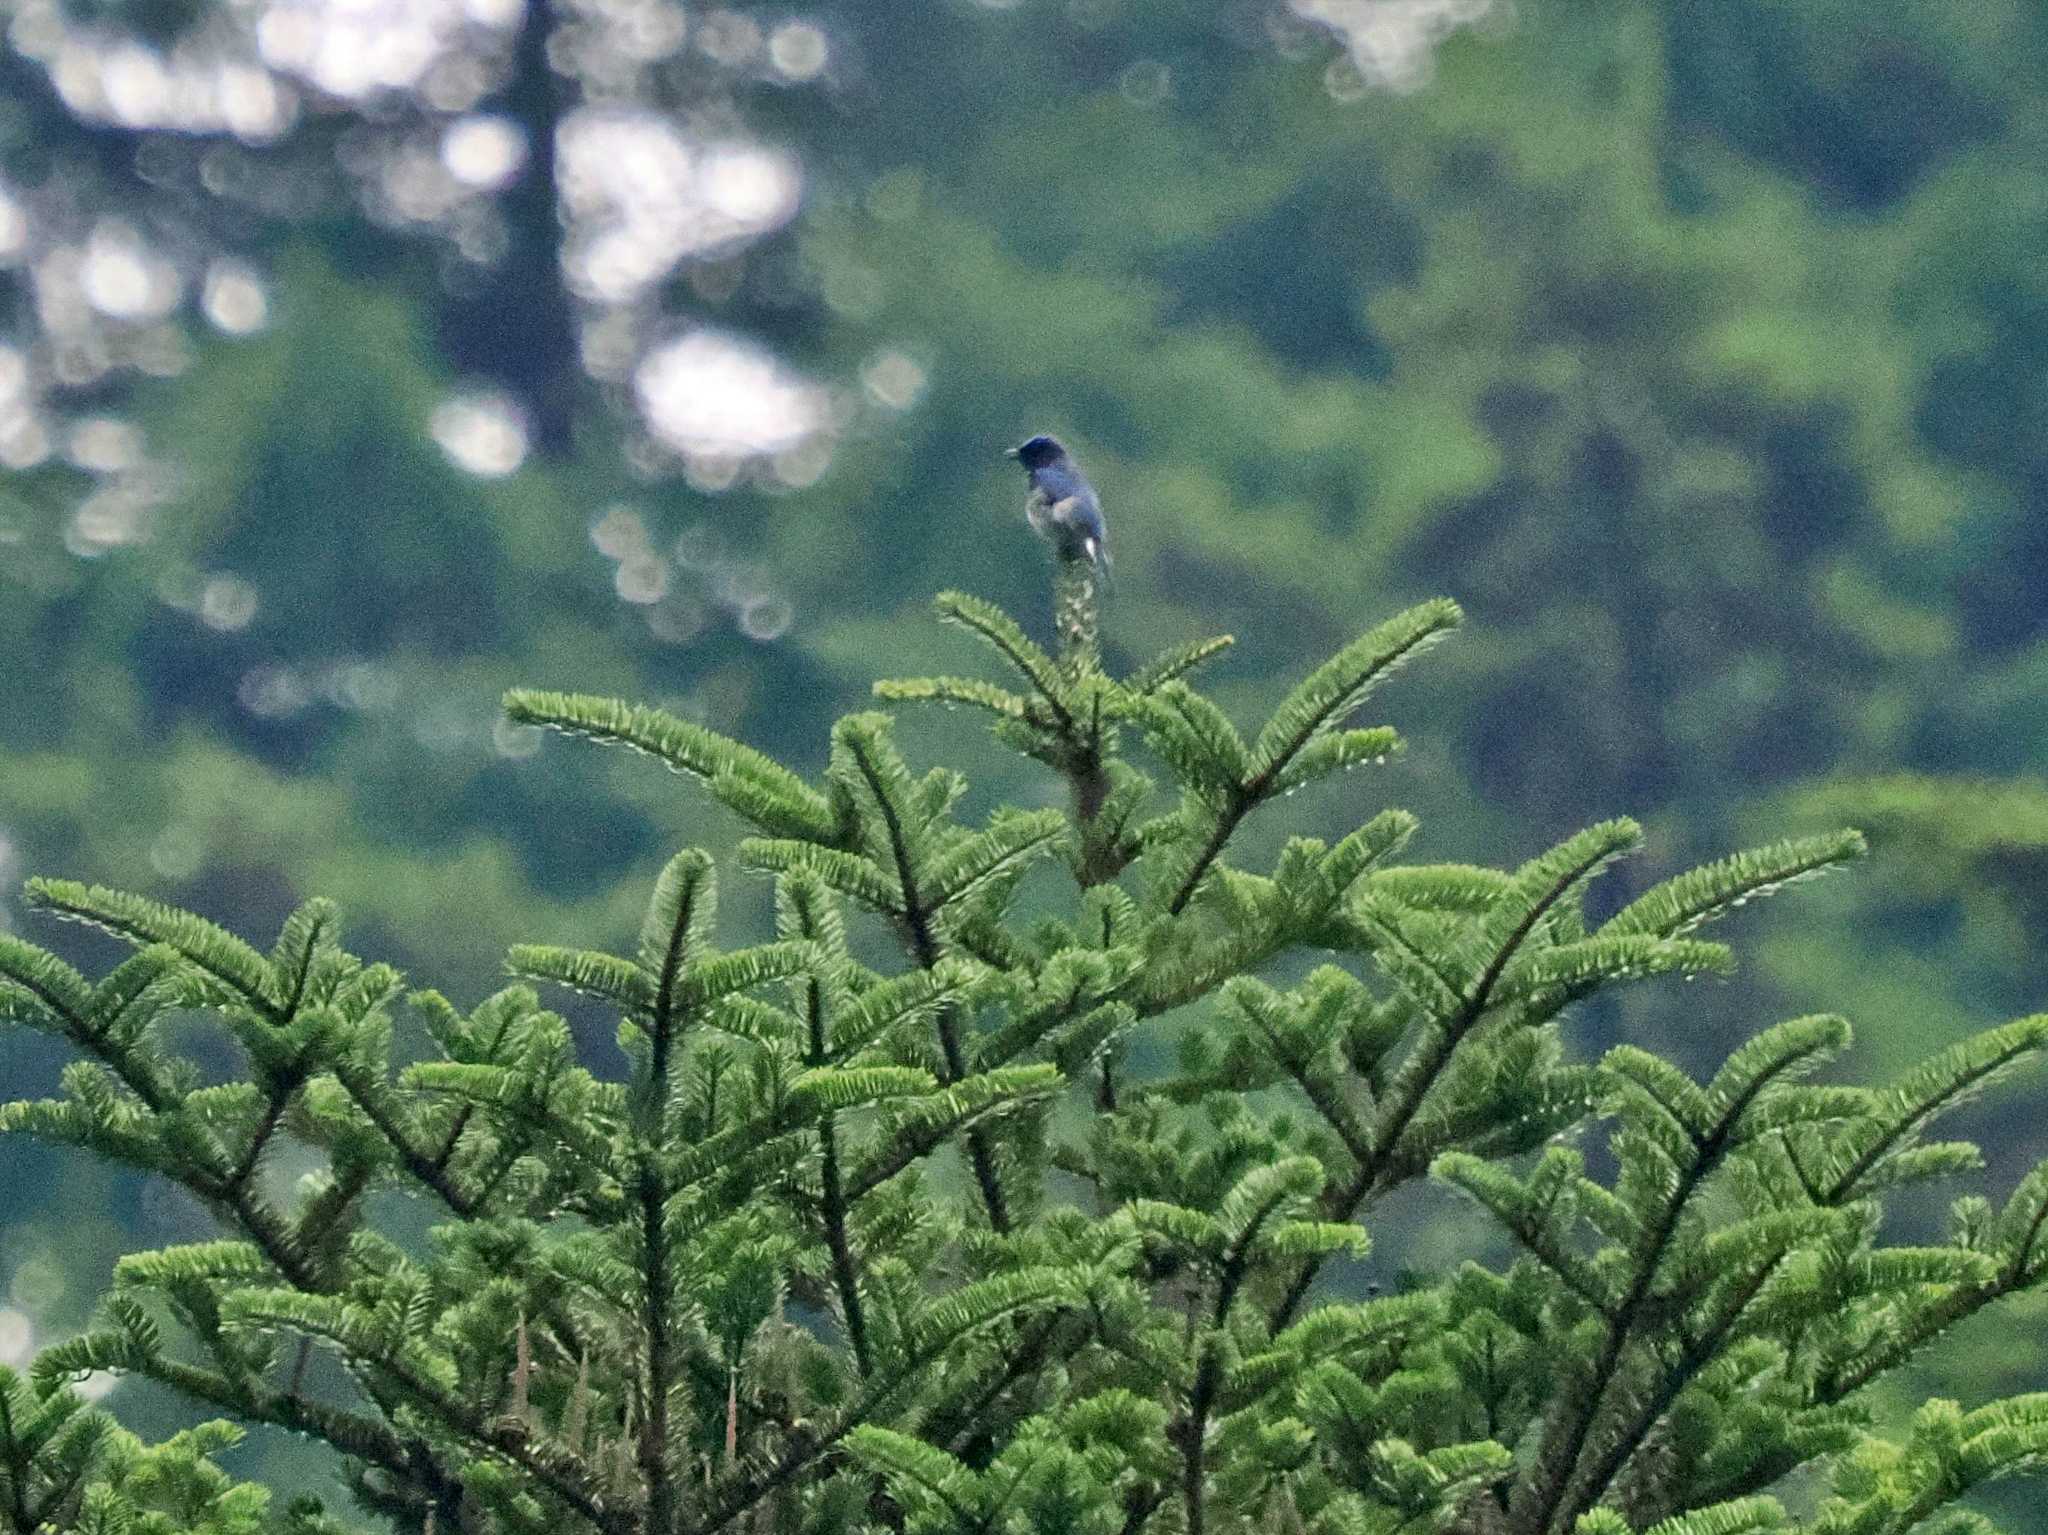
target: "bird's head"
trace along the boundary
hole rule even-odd
[[[1045,435],[1035,435],[1019,446],[1008,451],[1008,455],[1016,459],[1028,470],[1036,469],[1065,457],[1065,449],[1055,438]]]

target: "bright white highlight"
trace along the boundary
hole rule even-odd
[[[824,426],[827,404],[823,390],[789,372],[771,355],[733,337],[700,328],[650,351],[635,374],[635,390],[645,419],[661,441],[686,455],[714,458],[773,454],[796,446]]]
[[[524,415],[516,403],[495,393],[458,396],[439,407],[432,417],[430,431],[451,463],[468,473],[487,478],[503,477],[518,469],[528,453],[529,441]]]
[[[1452,32],[1480,24],[1507,9],[1501,0],[1290,0],[1291,9],[1304,19],[1329,29],[1340,37],[1359,76],[1369,84],[1395,90],[1416,89],[1428,79],[1433,50]]]
[[[674,121],[652,112],[614,108],[588,108],[574,112],[559,131],[559,175],[564,201],[571,216],[571,235],[565,259],[572,282],[587,296],[608,303],[627,303],[666,277],[683,259],[727,249],[778,227],[794,215],[801,201],[801,172],[793,155],[744,141],[693,144]]]
[[[459,183],[480,190],[496,190],[514,180],[527,157],[527,138],[522,128],[510,119],[493,115],[471,115],[455,120],[444,132],[441,144],[441,162]]]

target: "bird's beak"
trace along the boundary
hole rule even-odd
[[[1021,453],[1021,447],[1014,447],[1004,450],[1004,456],[1014,459],[1018,458]]]

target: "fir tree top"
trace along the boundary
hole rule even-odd
[[[1230,641],[1186,645],[1118,678],[1101,665],[1095,572],[1061,564],[1057,654],[986,602],[947,593],[938,612],[988,645],[1004,676],[882,682],[882,701],[968,704],[1069,786],[1069,807],[960,821],[961,775],[908,763],[883,712],[841,719],[817,782],[700,725],[615,699],[519,690],[509,718],[642,751],[692,779],[752,829],[739,863],[776,884],[775,932],[721,945],[712,860],[685,849],[661,873],[631,952],[515,948],[512,986],[466,1010],[347,950],[326,902],[301,907],[266,953],[193,914],[97,886],[32,881],[33,905],[128,939],[136,954],[95,981],[29,941],[0,935],[0,1016],[72,1046],[61,1097],[6,1105],[0,1122],[187,1188],[219,1221],[218,1237],[124,1258],[95,1327],[0,1375],[0,1517],[12,1531],[340,1531],[328,1512],[228,1478],[211,1460],[247,1423],[313,1436],[342,1457],[359,1513],[402,1531],[638,1535],[867,1531],[1561,1535],[1739,1535],[1794,1525],[1825,1535],[1987,1530],[1958,1499],[2048,1452],[2048,1396],[1924,1407],[1901,1440],[1873,1429],[1867,1391],[1950,1327],[2048,1274],[2048,1165],[2004,1199],[1958,1198],[1943,1241],[1891,1242],[1882,1213],[1905,1190],[1976,1170],[1975,1147],[1929,1138],[1938,1117],[2048,1045],[2048,1016],[1989,1030],[1881,1089],[1812,1080],[1850,1041],[1841,1018],[1801,1018],[1762,1030],[1703,1082],[1633,1044],[1575,1060],[1558,1025],[1572,1004],[1627,984],[1725,971],[1733,955],[1699,930],[1750,900],[1853,859],[1855,833],[1775,844],[1678,875],[1596,923],[1586,890],[1642,837],[1626,819],[1596,825],[1512,868],[1398,862],[1415,820],[1383,808],[1334,843],[1294,836],[1264,870],[1233,857],[1239,831],[1296,789],[1393,756],[1395,732],[1355,720],[1379,684],[1461,623],[1448,600],[1395,615],[1314,668],[1247,734],[1188,680]],[[1359,1298],[1355,1275],[1383,1199],[1432,1178],[1486,1211],[1518,1256],[1424,1272],[1376,1254],[1400,1284]],[[70,1385],[104,1369],[155,1380],[225,1420],[148,1448]],[[584,1050],[544,994],[594,997],[615,1019],[624,1070]],[[195,1016],[239,1053],[241,1073],[210,1082],[184,1041]],[[1059,914],[1021,918],[1020,885],[1035,871],[1064,870]],[[1796,1522],[1772,1490],[1818,1462],[1829,1479]],[[1171,1068],[1131,1065],[1171,1014],[1180,1052]],[[422,1240],[379,1194],[429,1201],[438,1222]],[[892,937],[896,962],[875,965],[862,926]]]

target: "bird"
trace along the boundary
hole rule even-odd
[[[1052,542],[1058,555],[1065,560],[1085,559],[1106,573],[1109,563],[1106,529],[1098,497],[1080,468],[1060,442],[1049,435],[1035,435],[1007,453],[1027,470],[1031,488],[1026,505],[1027,520],[1036,533]]]

